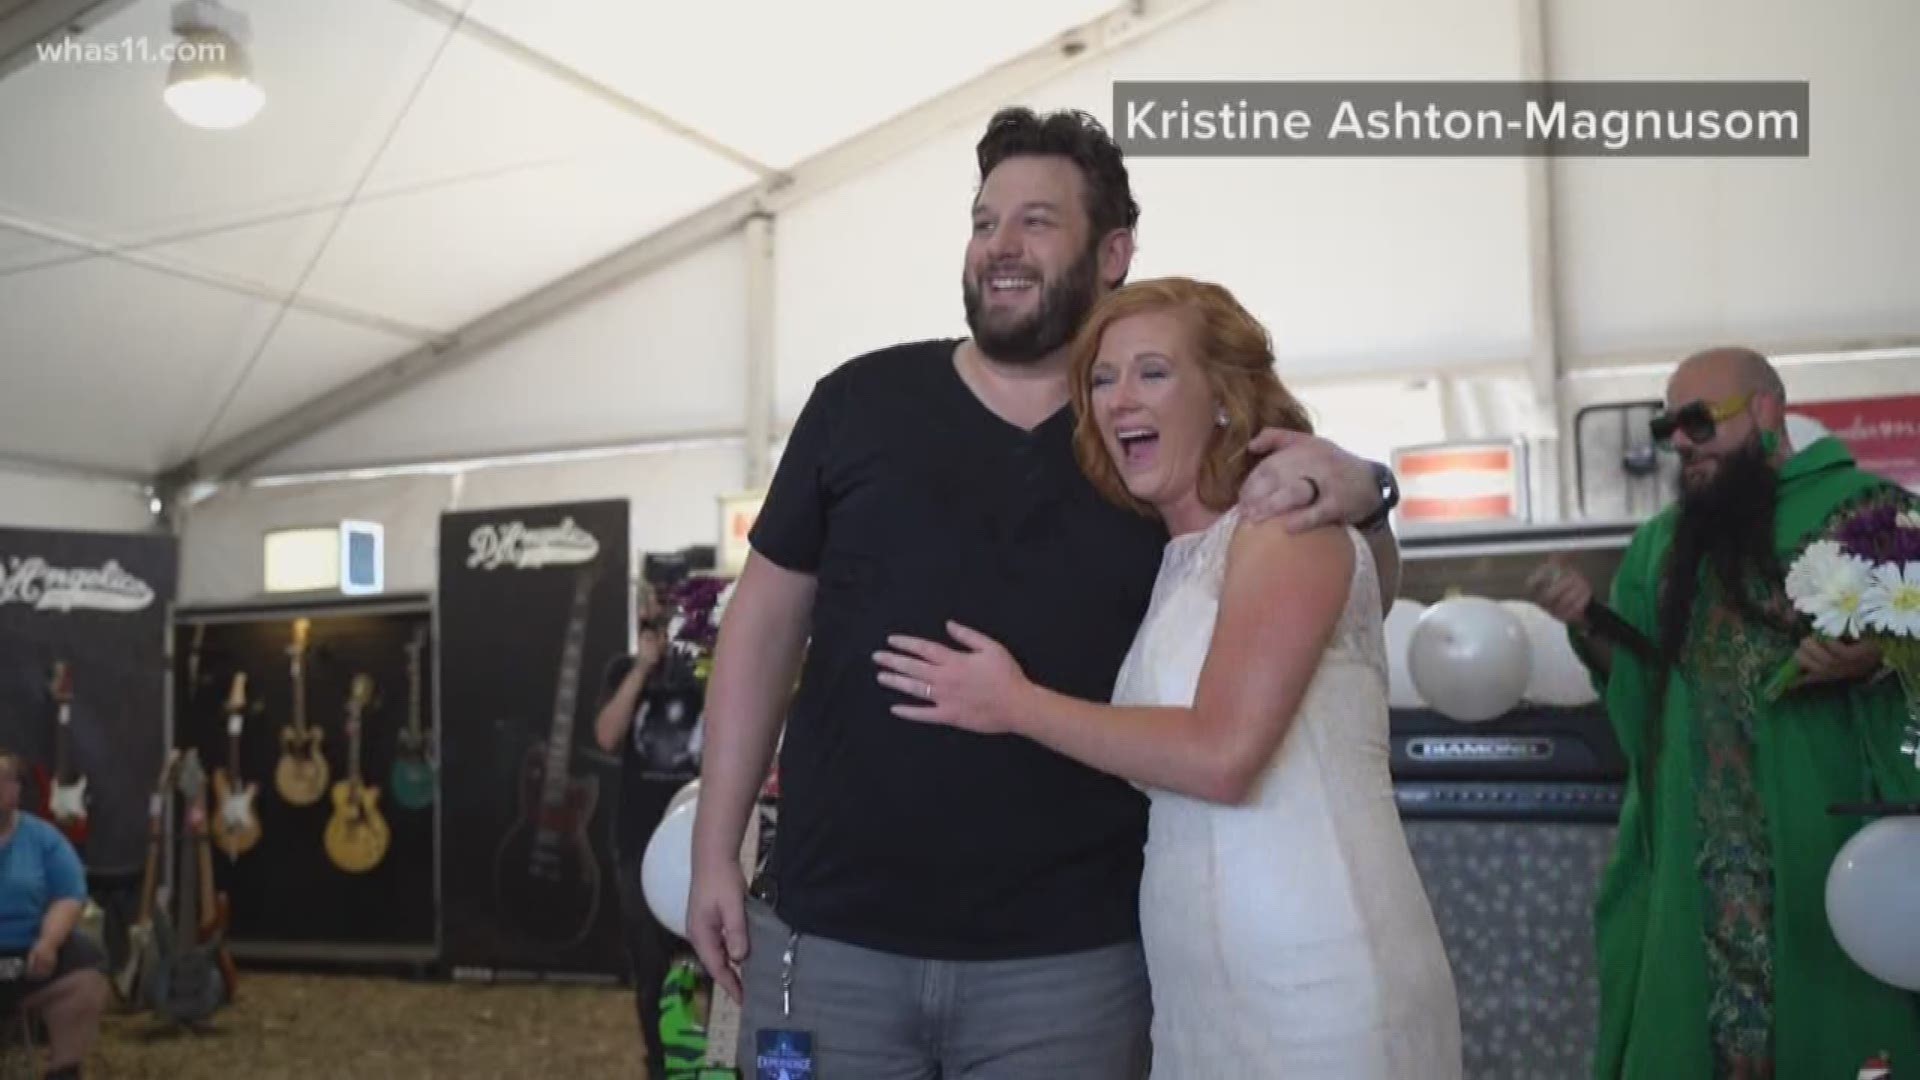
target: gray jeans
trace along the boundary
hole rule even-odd
[[[1004,961],[930,961],[898,956],[803,934],[795,947],[789,1016],[782,1012],[782,960],[791,931],[763,901],[747,899],[750,950],[743,972],[744,1001],[737,1061],[742,1077],[755,1077],[756,1033],[763,1028],[805,1031],[812,1034],[816,1077],[834,1080],[1144,1080],[1149,1070],[1151,998],[1143,955],[1137,943],[1051,957]]]

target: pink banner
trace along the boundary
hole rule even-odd
[[[1817,422],[1847,445],[1861,468],[1920,492],[1920,394],[1889,397],[1835,401],[1793,405],[1790,410]]]

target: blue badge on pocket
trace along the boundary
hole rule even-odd
[[[771,1029],[757,1031],[756,1080],[811,1080],[815,1076],[811,1032]]]

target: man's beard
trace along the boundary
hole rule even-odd
[[[968,324],[977,345],[989,358],[1006,363],[1033,363],[1057,351],[1070,342],[1092,309],[1097,282],[1096,248],[1090,246],[1056,281],[1042,283],[1040,300],[1035,313],[1011,325],[989,326],[984,323],[983,281],[995,275],[991,266],[978,279],[970,274],[963,274],[963,298]]]
[[[1774,546],[1774,521],[1777,503],[1778,477],[1757,441],[1721,458],[1718,469],[1708,481],[1690,489],[1682,479],[1678,517],[1665,571],[1659,606],[1660,650],[1667,667],[1677,664],[1684,649],[1704,567],[1715,577],[1726,600],[1740,615],[1765,624],[1774,620],[1754,602],[1749,586],[1756,578],[1774,582],[1782,577]]]

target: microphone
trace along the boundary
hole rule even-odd
[[[1590,600],[1584,609],[1583,614],[1594,635],[1630,649],[1644,661],[1652,662],[1658,654],[1654,643],[1621,616],[1596,598]]]

